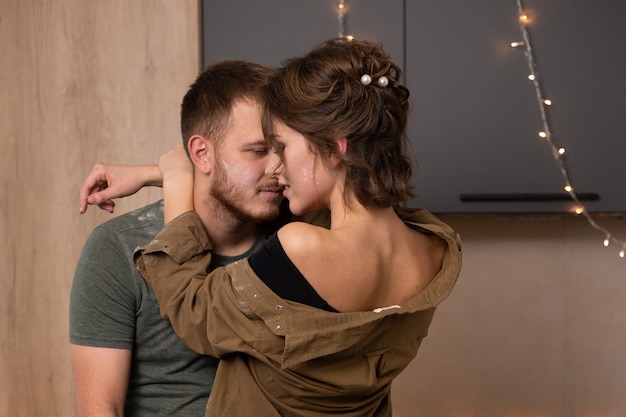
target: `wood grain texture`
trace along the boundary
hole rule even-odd
[[[81,217],[78,212],[78,187],[95,162],[154,163],[163,151],[179,142],[179,107],[184,94],[200,69],[199,5],[197,0],[94,0],[86,2],[79,0],[3,0],[0,5],[0,240],[0,416],[72,416],[67,314],[70,288],[75,265],[85,240],[94,226],[112,216],[93,208]],[[152,189],[118,202],[116,215],[160,197],[160,189]]]

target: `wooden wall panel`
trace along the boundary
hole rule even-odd
[[[25,0],[2,0],[0,6],[0,255],[0,416],[72,416],[67,315],[70,286],[75,265],[84,241],[93,227],[111,215],[92,208],[83,217],[78,214],[78,186],[95,162],[148,163],[156,161],[161,152],[179,142],[179,108],[182,97],[200,69],[199,24],[199,5],[197,0],[61,0],[51,1]],[[118,214],[160,197],[160,190],[152,189],[118,203]]]

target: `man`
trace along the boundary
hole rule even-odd
[[[191,352],[177,337],[168,323],[160,317],[156,299],[132,264],[132,253],[136,246],[149,242],[163,227],[163,205],[160,201],[108,221],[96,228],[86,242],[75,272],[70,303],[70,336],[76,416],[202,416],[212,385],[218,360]],[[214,267],[226,264],[252,253],[269,234],[272,228],[258,225],[278,218],[282,195],[275,180],[264,175],[269,153],[262,132],[258,103],[262,88],[272,71],[259,65],[238,61],[224,61],[210,67],[198,77],[185,96],[181,110],[181,127],[184,146],[194,165],[194,205],[213,243]],[[100,171],[97,163],[81,190],[81,212],[85,212],[87,201],[113,212],[113,202],[107,199],[106,188],[113,186],[113,179]]]

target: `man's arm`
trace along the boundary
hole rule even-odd
[[[131,364],[132,351],[127,349],[103,348],[71,344],[72,375],[73,381],[75,417],[123,417]]]
[[[136,291],[134,287],[134,268],[130,261],[130,252],[107,225],[96,227],[86,242],[77,265],[70,295],[69,323],[75,407],[77,417],[123,416],[131,366],[132,351],[136,328]]]

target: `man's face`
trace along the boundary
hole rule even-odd
[[[277,180],[265,174],[269,158],[268,149],[261,126],[260,111],[256,102],[251,100],[241,100],[234,104],[229,125],[222,140],[216,148],[212,174],[212,184],[210,195],[224,206],[226,210],[240,220],[252,220],[258,222],[265,222],[273,220],[278,216],[280,204],[282,200],[282,190],[278,185]]]

